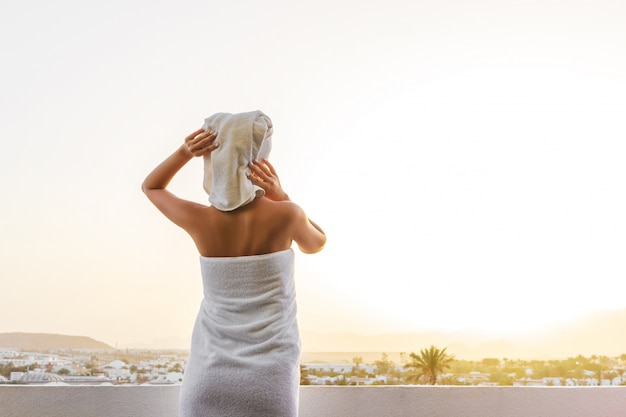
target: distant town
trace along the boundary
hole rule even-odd
[[[595,356],[586,357],[581,355],[560,360],[516,360],[504,358],[487,358],[475,361],[456,359],[444,349],[439,349],[431,346],[431,351],[424,349],[417,353],[379,353],[378,359],[364,361],[363,357],[374,357],[371,352],[364,355],[354,354],[351,359],[303,360],[301,364],[301,385],[396,385],[417,384],[495,386],[613,386],[626,385],[626,353],[617,357]],[[179,384],[183,381],[188,352],[183,350],[91,350],[79,349],[36,351],[27,351],[15,348],[0,348],[0,384],[43,384],[62,385]],[[428,371],[429,366],[436,371]]]

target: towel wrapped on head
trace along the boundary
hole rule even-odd
[[[259,110],[242,113],[216,113],[205,119],[203,130],[216,130],[219,147],[209,154],[204,156],[204,189],[209,195],[209,202],[216,208],[222,211],[231,211],[251,202],[257,197],[261,197],[265,193],[263,189],[253,184],[247,177],[250,162],[257,159],[268,159],[271,148],[272,123],[269,117]]]

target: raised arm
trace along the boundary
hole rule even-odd
[[[282,201],[291,203],[293,212],[293,239],[303,253],[316,253],[322,250],[326,242],[326,236],[321,227],[307,217],[304,210],[290,200],[288,194],[283,190],[278,176],[273,166],[266,160],[260,161],[253,161],[250,165],[249,179],[256,185],[264,189],[265,193],[265,197],[274,201]]]
[[[149,173],[142,185],[142,190],[153,204],[170,220],[183,228],[188,229],[192,218],[190,215],[191,209],[200,205],[177,197],[166,189],[171,180],[180,169],[195,156],[202,156],[211,152],[220,145],[214,141],[218,133],[211,131],[206,132],[202,129],[198,129],[185,138],[185,143]]]

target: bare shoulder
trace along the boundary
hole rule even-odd
[[[322,250],[326,242],[326,235],[320,227],[309,219],[302,207],[295,203],[290,201],[282,201],[278,202],[270,202],[274,204],[275,214],[283,220],[285,226],[289,231],[292,239],[299,247],[302,252],[307,253],[315,253]]]
[[[275,215],[287,216],[291,216],[296,217],[305,213],[300,206],[295,203],[291,201],[276,201],[270,200],[266,198],[259,198],[255,203],[259,210]]]

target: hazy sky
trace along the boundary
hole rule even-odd
[[[212,113],[262,110],[274,120],[274,146],[271,158],[286,190],[328,234],[328,245],[319,255],[296,254],[300,325],[303,332],[377,332],[474,328],[504,332],[520,332],[595,309],[625,308],[626,180],[626,3],[619,0],[466,1],[462,0],[170,1],[37,1],[0,3],[0,111],[2,215],[0,219],[0,331],[48,332],[85,335],[122,347],[187,347],[202,293],[198,257],[190,238],[156,211],[139,189],[144,176]],[[198,158],[185,168],[171,186],[181,196],[206,203],[201,184],[202,164]]]

